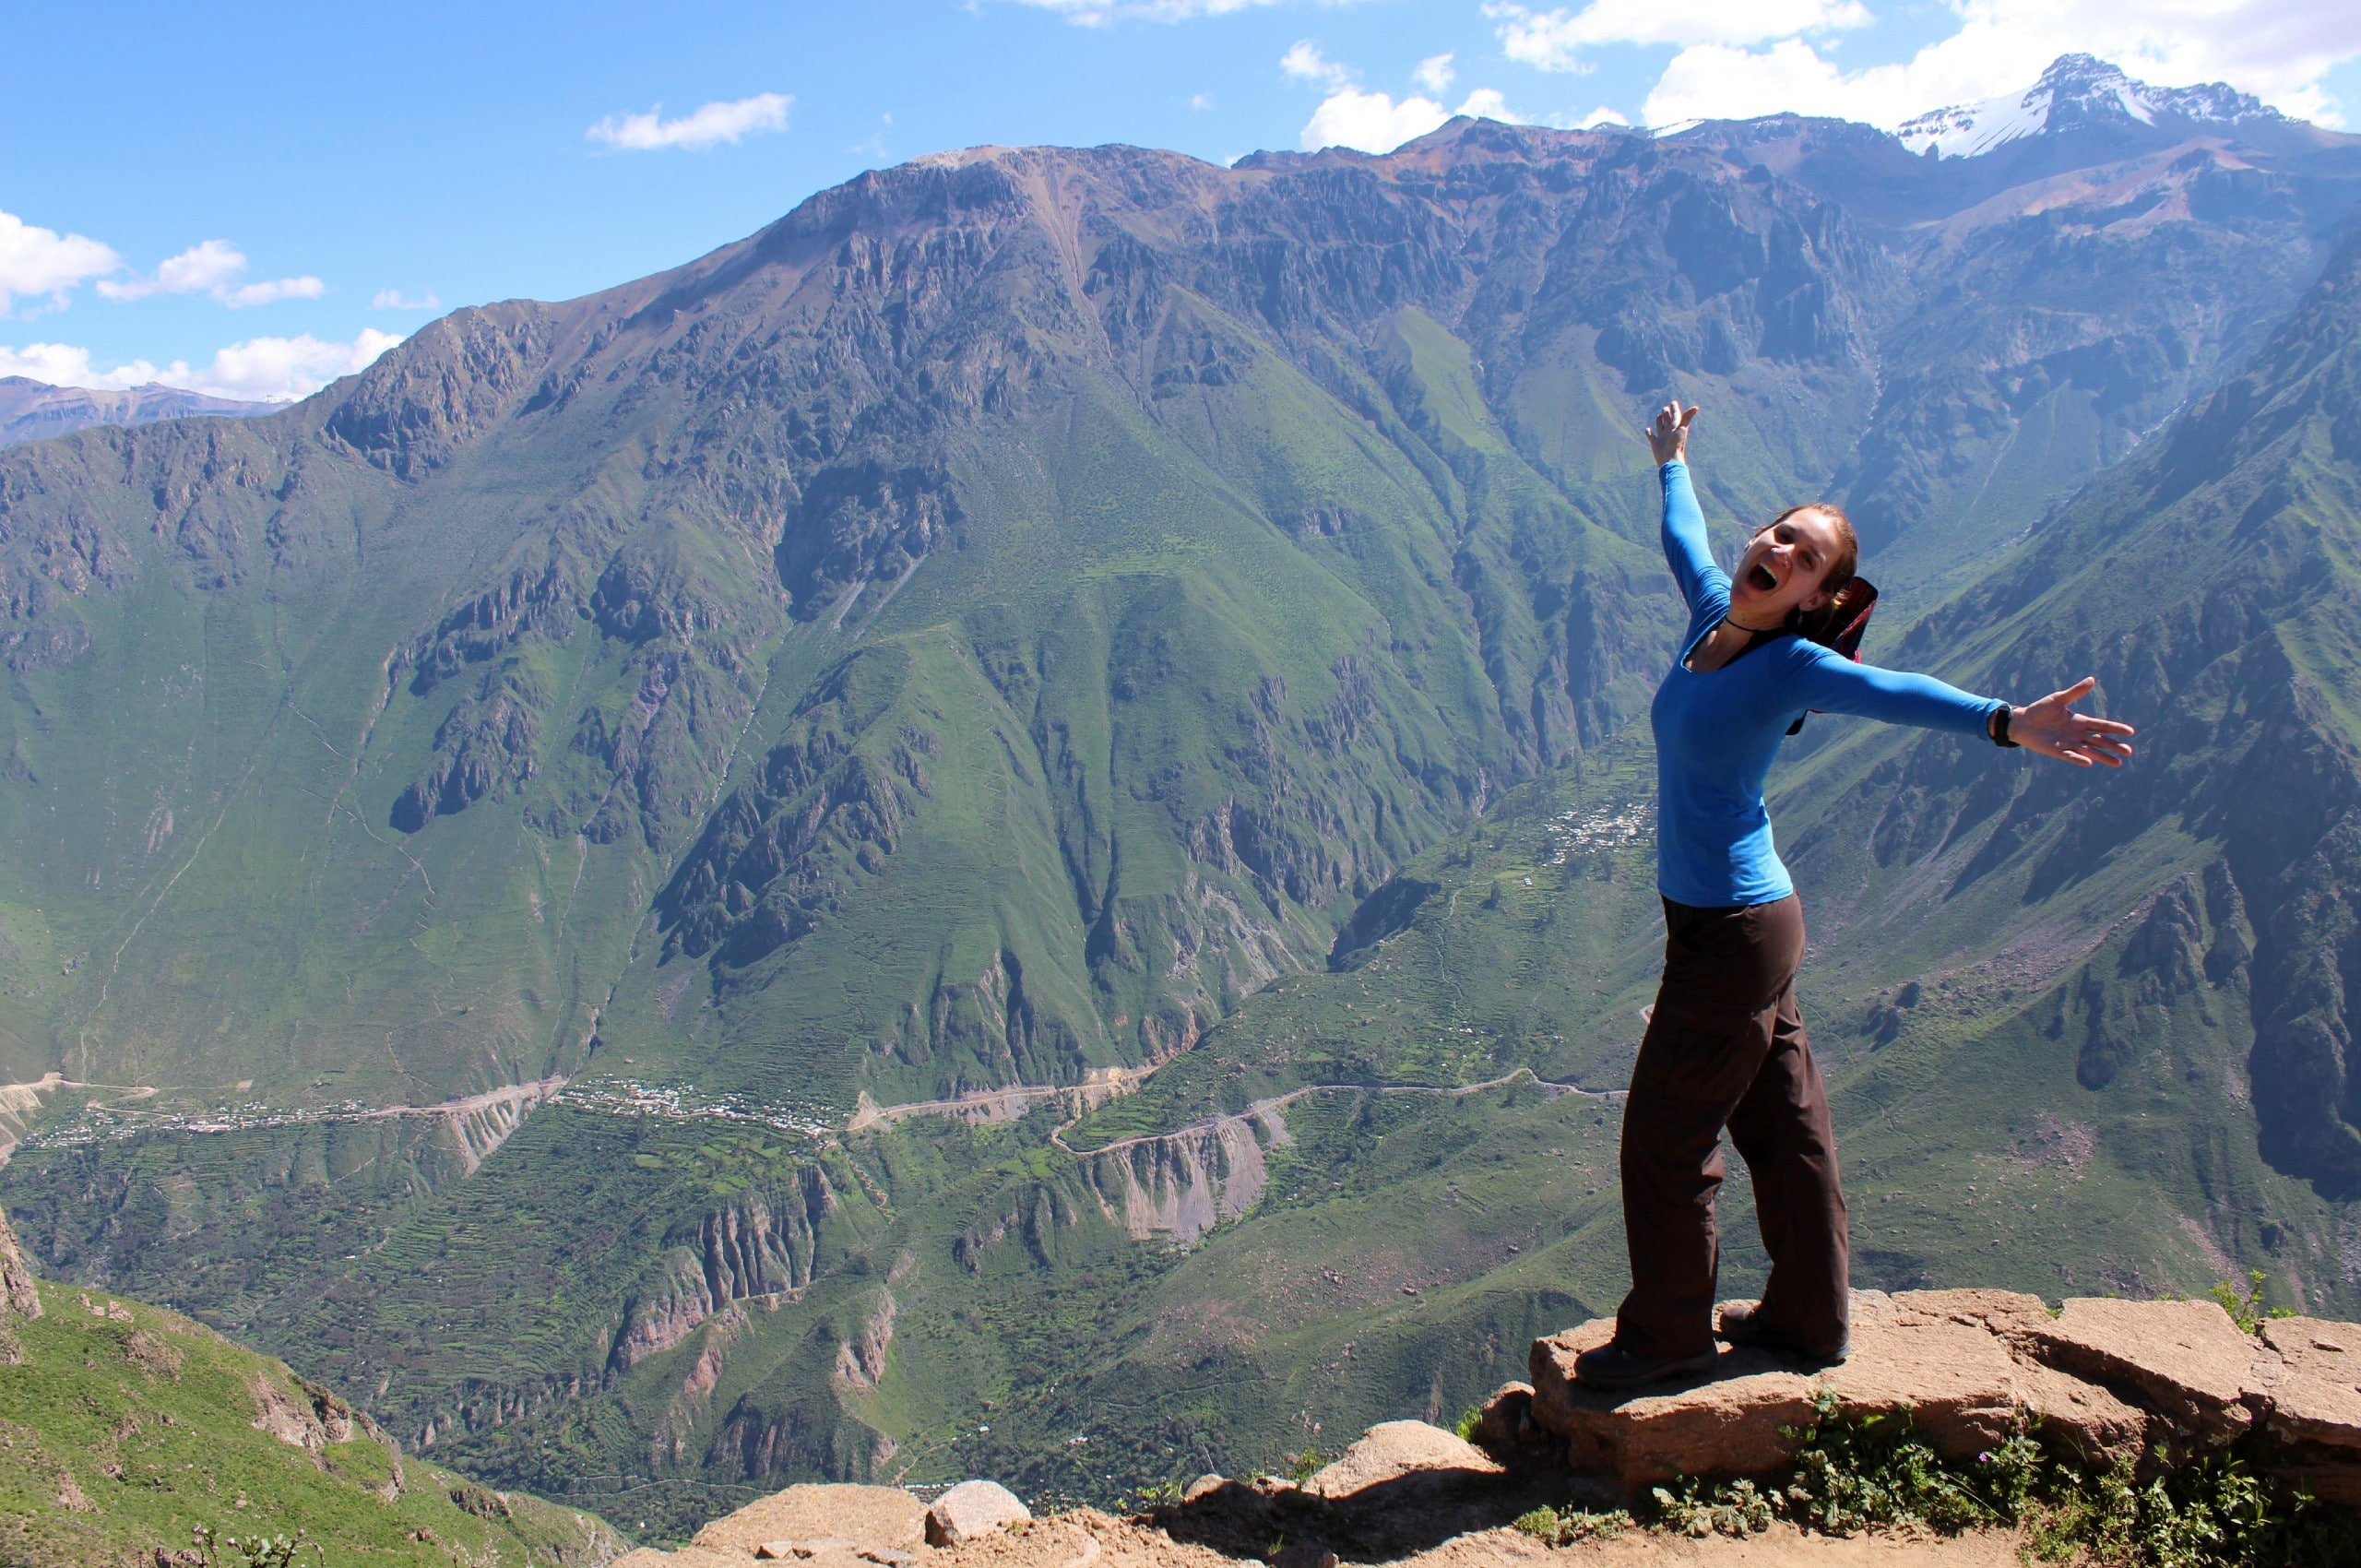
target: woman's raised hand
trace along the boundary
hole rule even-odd
[[[1697,406],[1691,404],[1684,410],[1677,399],[1666,405],[1644,433],[1658,465],[1685,459],[1688,431],[1699,410]]]
[[[2128,739],[2136,732],[2132,725],[2071,711],[2071,705],[2095,689],[2096,677],[2085,677],[2075,684],[2011,712],[2008,737],[2027,749],[2083,767],[2098,763],[2119,767],[2134,752]]]

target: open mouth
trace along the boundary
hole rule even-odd
[[[1767,592],[1776,590],[1779,579],[1763,564],[1759,563],[1749,572],[1747,579],[1750,586],[1759,591]]]

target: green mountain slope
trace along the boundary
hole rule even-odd
[[[627,1544],[599,1518],[521,1494],[494,1491],[412,1457],[337,1395],[171,1311],[14,1275],[16,1243],[0,1218],[0,1266],[12,1286],[0,1312],[0,1491],[8,1523],[0,1528],[0,1556],[27,1568],[90,1568],[196,1560],[200,1533],[209,1533],[216,1561],[239,1561],[231,1540],[254,1543],[253,1559],[274,1538],[300,1542],[303,1555],[442,1565],[464,1560],[596,1568],[620,1555]]]

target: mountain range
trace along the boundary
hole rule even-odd
[[[2070,56],[2011,111],[1951,111],[1901,135],[1792,115],[1647,137],[1456,122],[1389,155],[1258,153],[1228,169],[1137,148],[969,149],[864,175],[689,266],[576,301],[460,310],[303,405],[261,418],[88,430],[0,456],[0,826],[23,850],[0,866],[0,1194],[46,1273],[170,1303],[361,1396],[404,1442],[552,1498],[661,1479],[675,1525],[791,1478],[998,1473],[1080,1497],[1275,1456],[1392,1414],[1445,1415],[1513,1370],[1530,1336],[1611,1307],[1621,1284],[1613,1096],[1637,1041],[1655,945],[1644,705],[1676,627],[1638,421],[1669,395],[1702,402],[1697,471],[1717,534],[1812,494],[1848,505],[1889,605],[1870,653],[2023,700],[2089,671],[2149,742],[2122,778],[2070,776],[1960,742],[1818,719],[1791,747],[1774,805],[1816,933],[1807,998],[1853,1170],[1862,1282],[2160,1294],[2260,1266],[2296,1305],[2352,1311],[2361,1097],[2345,1080],[2354,785],[2355,310],[2361,141],[2274,116],[2222,88],[2164,94]]]
[[[195,416],[253,417],[275,411],[280,405],[236,400],[152,384],[121,392],[57,386],[13,375],[0,377],[0,447],[61,435],[95,425],[135,425]]]

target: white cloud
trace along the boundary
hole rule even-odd
[[[1472,90],[1453,113],[1509,124],[1522,124],[1524,118],[1509,107],[1503,94],[1496,89],[1484,88]]]
[[[215,295],[232,309],[268,303],[291,298],[311,299],[322,297],[326,291],[322,279],[308,275],[242,285]]]
[[[2361,6],[2340,5],[2287,7],[2273,0],[2173,0],[2129,7],[2115,0],[1957,0],[1960,28],[1904,62],[1846,73],[1799,38],[1787,37],[1763,51],[1732,46],[1755,40],[1702,40],[1675,57],[1648,100],[1643,117],[1654,126],[1706,115],[1733,118],[1785,111],[1841,116],[1889,127],[1927,110],[2022,92],[2058,53],[2087,53],[2117,65],[2134,77],[2165,87],[2224,80],[2290,113],[2336,125],[2343,116],[2322,84],[2330,69],[2361,55]]]
[[[245,255],[225,240],[207,240],[160,263],[154,277],[125,281],[101,280],[96,286],[101,296],[117,301],[132,301],[160,294],[204,293],[231,308],[242,308],[292,298],[319,298],[326,290],[321,279],[307,276],[245,283],[236,281],[249,264]]]
[[[1347,66],[1327,60],[1313,42],[1305,39],[1292,45],[1279,62],[1284,75],[1323,86],[1328,93],[1299,133],[1299,145],[1308,151],[1335,146],[1382,154],[1437,128],[1457,114],[1523,124],[1497,89],[1473,89],[1456,110],[1448,110],[1435,98],[1415,93],[1398,101],[1383,90],[1364,90],[1354,84],[1355,73]],[[1453,79],[1449,53],[1422,60],[1415,77],[1418,84],[1438,92]]]
[[[440,310],[442,302],[431,290],[417,297],[411,297],[396,289],[380,290],[372,298],[371,308],[379,310],[426,311]]]
[[[1869,114],[1845,103],[1865,96],[1857,89],[1848,92],[1840,72],[1801,40],[1790,38],[1759,53],[1716,44],[1684,49],[1668,65],[1643,105],[1643,120],[1651,126],[1671,126],[1707,117],[1744,119],[1789,111],[1809,114],[1828,114],[1892,125],[1914,113]]]
[[[668,120],[661,117],[661,103],[645,113],[606,117],[586,130],[587,138],[621,149],[649,150],[674,148],[702,151],[725,143],[734,144],[749,135],[787,129],[791,96],[766,92],[740,100],[708,101],[686,116]]]
[[[46,296],[61,306],[69,289],[120,267],[120,259],[110,246],[78,234],[65,234],[31,224],[0,210],[0,313],[6,312],[15,297]]]
[[[399,335],[365,329],[349,343],[321,340],[306,333],[293,338],[258,337],[224,347],[202,368],[179,360],[161,366],[138,359],[99,371],[88,350],[77,346],[35,342],[19,349],[0,345],[0,374],[18,374],[55,385],[119,389],[158,383],[222,397],[249,400],[287,401],[307,396],[336,378],[360,371],[402,339]]]
[[[1440,101],[1417,94],[1396,101],[1383,91],[1363,91],[1347,85],[1335,90],[1321,103],[1300,133],[1299,145],[1308,151],[1335,145],[1382,154],[1440,127],[1455,115],[1466,115],[1513,124],[1524,123],[1496,89],[1475,89],[1455,110],[1446,110]]]
[[[1693,0],[1681,6],[1666,6],[1659,0],[1594,0],[1584,7],[1536,12],[1518,4],[1494,3],[1484,6],[1508,58],[1548,71],[1588,71],[1582,50],[1608,44],[1677,44],[1685,46],[1752,43],[1800,34],[1868,25],[1873,18],[1859,0]]]
[[[1054,13],[1077,25],[1101,27],[1124,20],[1174,23],[1287,4],[1291,0],[1016,0],[1021,4]],[[1351,4],[1354,0],[1324,0],[1331,5]]]
[[[1610,106],[1600,105],[1584,113],[1569,111],[1554,112],[1540,117],[1536,123],[1549,127],[1563,130],[1589,130],[1604,125],[1629,127],[1631,123],[1625,115]]]
[[[1214,104],[1214,95],[1209,92],[1201,92],[1192,95],[1189,101],[1189,106],[1192,110],[1200,112],[1211,109]]]
[[[226,241],[208,240],[162,262],[153,279],[125,283],[103,282],[99,285],[100,292],[109,298],[133,300],[159,293],[196,292],[225,288],[247,267],[247,258]]]
[[[1345,67],[1326,60],[1315,43],[1309,40],[1299,40],[1280,59],[1280,68],[1285,75],[1297,79],[1321,82],[1333,88],[1343,87],[1350,78],[1351,73]]]
[[[0,376],[20,376],[53,385],[91,386],[102,385],[91,368],[89,350],[66,345],[34,342],[20,350],[0,346]],[[137,367],[143,370],[153,369],[140,361]]]
[[[1307,151],[1337,145],[1374,153],[1387,152],[1445,124],[1450,116],[1441,103],[1422,96],[1411,96],[1396,102],[1388,93],[1344,87],[1328,95],[1300,132],[1300,144]]]

